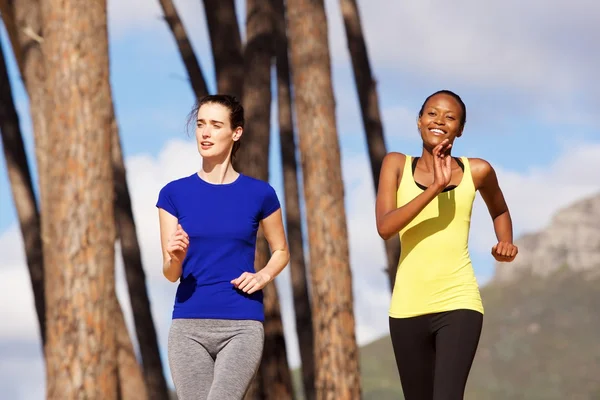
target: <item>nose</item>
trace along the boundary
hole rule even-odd
[[[202,131],[202,137],[205,138],[209,138],[211,135],[210,129],[208,127],[204,127],[204,129]]]

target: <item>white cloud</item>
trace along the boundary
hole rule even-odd
[[[344,154],[342,162],[345,181],[350,253],[353,277],[357,339],[363,344],[387,332],[387,313],[389,294],[387,278],[383,270],[385,266],[384,246],[376,232],[374,218],[374,196],[367,156],[363,154]],[[127,158],[128,178],[154,316],[161,347],[165,349],[175,286],[162,277],[160,263],[161,258],[157,217],[155,203],[159,189],[167,182],[190,173],[199,167],[200,161],[193,141],[170,141],[156,158],[140,155]],[[0,327],[0,349],[3,353],[0,359],[0,371],[10,371],[10,382],[3,378],[1,385],[19,398],[34,398],[33,391],[30,396],[20,395],[31,389],[42,394],[44,385],[43,365],[38,348],[37,324],[20,237],[16,228],[12,227],[0,236],[0,252],[4,255],[0,272],[0,292],[5,300],[0,303],[0,319],[11,322]],[[501,184],[511,208],[517,233],[542,227],[556,209],[584,196],[600,190],[600,183],[593,179],[595,173],[600,167],[600,144],[582,143],[568,149],[551,165],[521,174],[496,166]],[[295,333],[289,274],[287,270],[277,279],[281,302],[289,361],[296,366],[299,358]],[[472,250],[486,252],[493,241],[493,229],[480,199],[473,214]],[[131,330],[131,314],[120,261],[117,266],[118,293]],[[28,349],[25,356],[6,350],[12,343],[18,343]],[[283,189],[276,187],[281,197]],[[23,368],[11,368],[12,363]]]
[[[573,2],[555,1],[550,8],[545,1],[538,0],[524,4],[515,0],[494,3],[463,0],[449,3],[431,1],[413,2],[391,2],[383,0],[359,1],[362,22],[372,63],[376,69],[390,68],[428,75],[433,79],[475,83],[479,86],[503,88],[507,85],[525,90],[540,90],[547,92],[584,89],[595,68],[591,68],[590,62],[597,67],[600,61],[596,54],[585,53],[584,49],[592,45],[593,32],[597,32],[596,23],[592,16],[600,12],[599,3],[586,0]],[[329,24],[330,42],[334,61],[347,64],[348,52],[338,0],[328,0],[326,4]]]
[[[562,153],[551,165],[542,167],[535,167],[524,173],[519,173],[501,166],[495,166],[499,181],[512,215],[514,228],[516,236],[541,229],[550,221],[550,217],[558,210],[580,199],[600,192],[600,181],[597,177],[597,173],[600,169],[600,143],[578,143],[564,148]],[[494,235],[493,226],[484,203],[479,195],[473,212],[472,247],[475,251],[488,252],[496,240]]]

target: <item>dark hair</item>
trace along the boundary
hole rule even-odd
[[[217,94],[215,95],[208,95],[196,101],[196,102],[188,116],[188,121],[187,125],[189,134],[190,124],[195,129],[197,122],[197,115],[200,108],[206,104],[218,104],[224,106],[229,110],[230,118],[230,123],[232,130],[234,130],[239,127],[244,128],[244,110],[241,104],[234,96],[221,94]],[[234,142],[231,154],[231,158],[234,159],[237,152],[241,145],[240,140]]]
[[[460,96],[453,92],[449,90],[439,90],[426,98],[418,114],[419,118],[421,117],[424,111],[425,106],[430,99],[436,95],[441,94],[449,95],[455,99],[459,104],[462,109],[462,115],[460,119],[460,125],[462,129],[466,122],[466,107]]]

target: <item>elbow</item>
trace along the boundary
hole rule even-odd
[[[169,281],[174,283],[178,281],[180,277],[180,273],[177,272],[179,271],[174,271],[174,269],[170,262],[165,262],[164,266],[163,267],[163,276]]]
[[[390,239],[393,235],[393,233],[383,232],[385,231],[378,230],[378,233],[380,237],[384,240],[386,240]]]
[[[175,276],[171,274],[169,274],[169,272],[165,270],[163,270],[163,274],[166,279],[173,283],[177,282],[179,278],[179,276]]]
[[[394,232],[392,232],[388,229],[386,229],[385,225],[381,223],[378,222],[377,225],[377,231],[379,235],[383,240],[387,240],[391,238],[394,234]]]
[[[288,248],[286,248],[281,251],[281,253],[282,261],[284,266],[288,265],[290,261],[290,253]]]

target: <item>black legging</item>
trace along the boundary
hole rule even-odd
[[[391,338],[404,395],[406,400],[462,400],[467,380],[479,341],[484,316],[475,310],[458,310],[406,318],[389,318]]]

